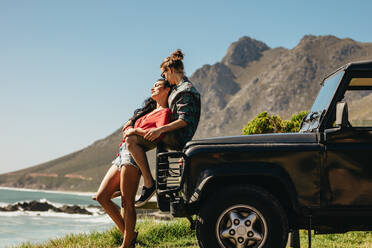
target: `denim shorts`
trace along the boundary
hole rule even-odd
[[[133,158],[126,146],[125,142],[121,144],[120,149],[119,155],[111,163],[117,166],[120,171],[122,167],[123,166],[128,165],[132,165],[138,169],[140,170],[140,169]],[[141,136],[137,136],[138,140],[138,143],[144,150],[146,152],[156,147],[156,146],[158,142],[157,141],[153,142],[150,141],[145,139]]]
[[[120,171],[122,167],[123,166],[128,165],[132,165],[138,169],[140,169],[139,168],[132,156],[128,150],[126,146],[126,145],[125,141],[120,147],[120,151],[118,155],[115,160],[112,161],[112,165],[113,164],[117,166]]]

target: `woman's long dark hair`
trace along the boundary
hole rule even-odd
[[[141,117],[149,113],[155,109],[156,109],[157,105],[157,102],[153,99],[150,97],[144,101],[143,106],[142,108],[139,108],[135,110],[133,116],[129,119],[131,122],[130,126],[134,126],[135,122]],[[172,89],[172,87],[168,81],[164,79],[160,79],[156,81],[160,81],[164,82],[164,87],[167,88],[169,88],[168,87]],[[170,89],[169,94],[171,91]]]

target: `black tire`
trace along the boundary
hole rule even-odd
[[[197,237],[200,247],[205,248],[213,248],[217,247],[226,248],[234,247],[243,248],[281,248],[286,246],[288,235],[288,221],[285,212],[277,199],[265,190],[255,186],[245,185],[243,186],[233,186],[217,193],[205,200],[201,207],[196,224],[196,231]]]

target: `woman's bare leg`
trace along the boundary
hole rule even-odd
[[[139,167],[143,176],[144,181],[144,185],[147,189],[153,186],[154,180],[151,173],[148,162],[146,154],[142,147],[138,144],[138,140],[136,135],[132,135],[126,138],[126,140],[127,149],[128,149],[136,163]]]
[[[124,234],[125,229],[123,217],[121,215],[117,205],[111,200],[111,196],[112,196],[114,192],[120,189],[120,172],[116,165],[112,165],[106,174],[97,192],[97,200],[105,210],[106,212],[111,218],[117,226],[122,233]]]
[[[122,206],[124,209],[125,229],[123,243],[121,247],[129,247],[129,246],[135,237],[136,213],[135,206],[134,207],[136,193],[139,185],[140,175],[141,177],[140,171],[135,167],[131,165],[127,165],[122,167],[121,173],[120,188],[122,195]]]

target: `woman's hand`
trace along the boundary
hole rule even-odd
[[[126,136],[130,136],[131,135],[136,134],[136,129],[134,128],[129,128],[125,131],[126,135]]]
[[[127,135],[125,133],[127,128],[130,127],[131,127],[131,120],[129,120],[123,125],[122,129],[122,133],[123,141],[125,139]]]
[[[160,128],[155,128],[148,130],[148,131],[144,136],[144,138],[150,141],[153,141],[157,139],[163,132],[162,127],[158,127]]]
[[[123,131],[123,140],[125,140],[125,138],[131,135],[136,134],[136,129],[134,128],[129,128]]]
[[[131,122],[129,119],[123,126],[122,128],[122,132],[124,132],[125,129],[130,126]]]

